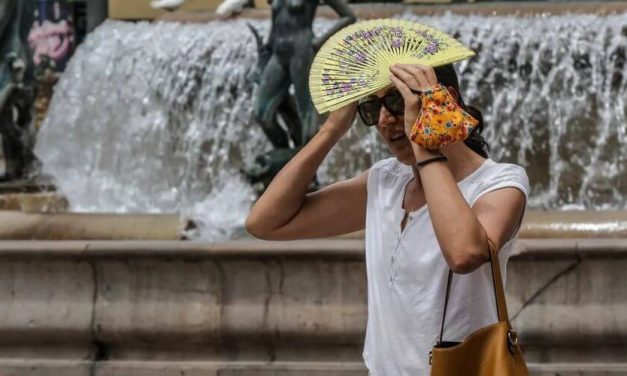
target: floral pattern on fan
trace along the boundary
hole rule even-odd
[[[348,80],[335,78],[333,76],[329,71],[325,71],[322,75],[321,81],[325,89],[328,96],[338,95],[342,95],[349,92],[360,88],[364,88],[368,86],[368,78],[364,74],[359,77],[352,77]]]
[[[352,25],[335,34],[319,51],[313,62],[310,77],[310,88],[314,104],[320,113],[338,108],[345,104],[359,99],[391,85],[389,66],[398,63],[413,63],[434,66],[442,65],[470,57],[475,54],[453,38],[434,28],[411,21],[387,19],[364,21]]]
[[[420,51],[413,55],[414,57],[418,58],[422,58],[429,55],[435,55],[441,50],[449,46],[445,42],[436,38],[432,35],[425,32],[421,30],[415,30],[416,34],[421,37],[426,41],[427,45],[424,49]]]

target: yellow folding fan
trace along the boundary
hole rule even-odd
[[[450,36],[435,28],[412,21],[392,19],[378,19],[355,23],[341,30],[330,38],[320,49],[313,61],[309,79],[311,96],[316,109],[321,113],[334,110],[391,85],[389,66],[399,63],[428,65],[435,67],[463,60],[475,55],[472,51]]]

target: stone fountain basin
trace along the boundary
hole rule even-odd
[[[0,200],[0,374],[4,376],[143,375],[333,375],[348,376],[367,375],[360,357],[367,319],[363,232],[332,239],[286,242],[239,240],[215,245],[182,240],[188,221],[177,214],[89,214],[64,212],[63,205],[50,205],[61,200],[52,193],[3,195]],[[627,316],[625,272],[627,268],[627,211],[527,211],[508,269],[507,297],[510,316],[522,339],[532,375],[618,375],[627,373]]]
[[[180,240],[185,238],[185,231],[192,223],[178,214],[124,214],[102,213],[74,213],[68,212],[68,202],[64,197],[55,192],[49,192],[32,192],[28,193],[14,192],[0,194],[0,239],[23,240],[85,240],[89,239],[112,240]]]
[[[100,214],[24,212],[21,210],[0,210],[0,376],[145,375],[240,375],[367,376],[360,357],[367,319],[363,232],[357,232],[339,238],[288,242],[241,240],[217,244],[181,241],[187,221],[176,214]],[[527,211],[508,269],[507,297],[510,316],[521,336],[532,376],[586,376],[627,374],[627,280],[627,211]]]
[[[0,374],[5,376],[162,375],[238,375],[367,376],[361,357],[367,314],[363,239],[344,238],[290,242],[238,241],[216,244],[174,241],[0,241]],[[509,315],[520,334],[531,373],[538,376],[621,375],[627,374],[627,313],[625,273],[627,269],[627,243],[624,238],[606,239],[518,239],[507,272],[507,294]]]
[[[177,214],[135,214],[91,213],[50,213],[24,212],[16,210],[0,210],[0,240],[181,240],[186,238],[185,230],[193,226],[193,222]],[[522,225],[519,237],[547,239],[553,238],[627,238],[627,211],[550,211],[528,210]],[[343,236],[346,238],[363,238],[363,231]]]
[[[67,212],[68,208],[67,200],[56,192],[37,192],[27,193],[14,192],[0,194],[0,240],[180,240],[186,238],[185,230],[193,226],[192,221],[175,213],[155,214],[72,213]],[[627,238],[627,211],[548,211],[527,209],[519,237],[527,238]],[[344,237],[349,238],[363,238],[362,231]]]

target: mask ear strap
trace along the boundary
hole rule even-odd
[[[457,98],[461,106],[464,110],[466,110],[466,106],[464,101],[460,93],[458,91],[457,94]]]
[[[446,88],[448,90],[449,87],[453,88],[453,90],[455,90],[457,94],[457,99],[459,103],[464,110],[466,110],[466,106],[464,101],[462,97],[460,92],[456,89],[455,89],[454,85],[450,85],[440,82],[438,83],[440,84]]]

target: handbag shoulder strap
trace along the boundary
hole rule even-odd
[[[503,282],[501,274],[500,264],[495,244],[489,237],[488,239],[490,254],[490,260],[492,272],[494,289],[497,306],[497,314],[499,322],[506,321],[509,323],[509,320],[507,308],[505,295]]]
[[[497,305],[497,314],[499,322],[507,321],[509,325],[509,320],[506,303],[504,289],[496,247],[493,241],[488,236],[489,253],[495,297]],[[438,343],[442,342],[445,320],[446,314],[450,293],[453,272],[449,269],[448,277],[445,300],[444,308],[439,339]]]
[[[439,337],[438,344],[442,342],[444,327],[445,320],[450,291],[451,284],[453,272],[449,269],[447,285],[446,292],[444,309],[443,311],[443,315],[441,325],[441,329]]]

